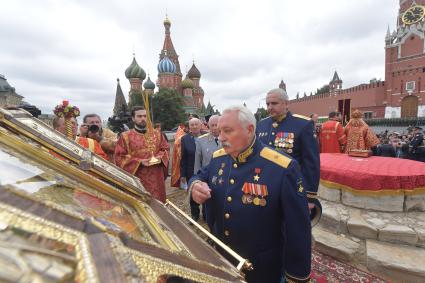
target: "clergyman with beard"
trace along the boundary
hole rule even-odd
[[[166,192],[165,191],[165,180],[168,174],[169,149],[169,145],[160,131],[157,130],[152,127],[147,127],[147,114],[145,109],[140,106],[134,106],[131,112],[134,128],[121,134],[116,146],[114,155],[115,159],[115,164],[132,174],[138,177],[145,188],[153,197],[165,203]]]

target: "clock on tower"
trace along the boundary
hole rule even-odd
[[[402,16],[402,20],[404,24],[409,25],[416,23],[423,19],[425,14],[425,7],[420,5],[414,5],[404,12]]]

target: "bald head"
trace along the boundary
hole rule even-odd
[[[218,126],[219,115],[212,115],[209,120],[208,122],[208,126],[210,130],[210,132],[214,137],[218,137],[219,133]]]
[[[189,120],[189,129],[190,133],[194,136],[198,136],[200,135],[201,127],[201,123],[200,119],[196,118],[193,118]]]

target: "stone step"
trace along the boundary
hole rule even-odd
[[[323,253],[338,259],[348,262],[359,262],[363,261],[361,258],[361,249],[360,240],[355,241],[351,239],[347,238],[342,235],[336,235],[328,231],[322,229],[318,227],[315,227],[312,232],[315,242],[314,246],[316,250]]]
[[[322,217],[319,223],[318,227],[330,231],[335,234],[345,234],[348,236],[353,236],[360,239],[373,239],[384,242],[404,244],[421,247],[425,247],[425,228],[422,221],[411,219],[411,223],[405,223],[399,220],[396,222],[395,218],[403,219],[408,218],[406,213],[398,213],[393,215],[392,213],[372,212],[351,207],[344,206],[344,205],[322,200]]]
[[[366,240],[366,245],[367,267],[369,271],[382,277],[387,278],[392,282],[406,282],[413,283],[418,282],[425,283],[425,249],[415,247],[385,243],[372,240]]]

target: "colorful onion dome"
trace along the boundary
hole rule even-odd
[[[194,86],[194,84],[192,80],[187,76],[186,77],[181,83],[181,85],[182,89],[193,88]]]
[[[125,75],[127,78],[128,79],[132,79],[137,78],[143,81],[146,77],[146,73],[145,72],[138,64],[134,56],[133,59],[133,60],[130,66],[126,69],[125,74]]]
[[[148,77],[148,78],[146,82],[145,82],[143,86],[144,86],[145,89],[153,90],[155,89],[155,85],[151,80],[149,76]]]
[[[176,71],[176,65],[167,57],[169,56],[164,56],[162,60],[161,59],[158,65],[158,72],[161,73],[175,73]]]
[[[197,67],[196,67],[194,63],[193,64],[188,73],[188,75],[190,79],[197,78],[199,79],[201,76],[201,74]]]

